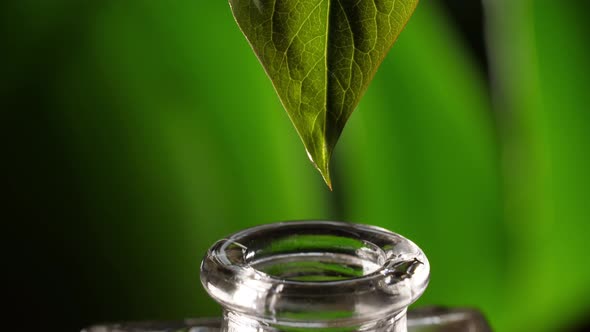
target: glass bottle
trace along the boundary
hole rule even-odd
[[[428,285],[430,265],[421,249],[408,239],[384,229],[373,226],[327,221],[300,221],[270,224],[243,230],[217,242],[209,250],[201,265],[201,281],[209,295],[223,306],[223,318],[216,320],[196,320],[167,324],[150,323],[122,324],[87,328],[84,332],[210,332],[214,331],[233,332],[305,332],[309,331],[322,332],[407,332],[429,331],[484,332],[491,331],[483,318],[476,310],[462,309],[428,308],[412,311],[407,315],[407,308],[422,295]]]

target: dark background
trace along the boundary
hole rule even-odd
[[[201,289],[197,274],[200,257],[211,243],[229,233],[255,224],[294,219],[340,219],[381,225],[410,237],[424,248],[433,265],[432,285],[418,305],[435,304],[479,307],[498,331],[586,331],[589,302],[587,252],[590,125],[587,90],[589,85],[587,5],[544,1],[498,1],[484,8],[478,0],[423,1],[345,131],[334,158],[335,192],[328,192],[308,160],[269,83],[236,26],[224,1],[121,2],[35,1],[5,1],[0,7],[2,42],[2,99],[6,208],[4,214],[8,315],[17,323],[57,331],[76,331],[88,324],[105,321],[179,318],[218,315],[218,310]]]

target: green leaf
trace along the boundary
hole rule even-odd
[[[419,0],[301,0],[297,1],[277,0],[229,0],[235,18],[269,76],[281,101],[303,142],[310,158],[330,188],[329,161],[337,141],[349,117],[358,104],[380,64],[411,16]]]

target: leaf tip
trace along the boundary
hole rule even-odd
[[[323,178],[330,191],[333,191],[333,188],[330,176],[329,177],[329,173],[325,174],[322,171],[321,173]]]
[[[324,181],[328,187],[330,191],[333,191],[332,181],[331,180],[329,168],[329,156],[328,158],[324,155],[317,156],[315,159],[311,152],[307,148],[306,151],[310,160],[315,167],[320,173]]]
[[[326,162],[321,164],[321,167],[316,164],[316,166],[321,175],[324,180],[330,191],[333,191],[332,181],[331,180],[329,168],[329,164],[326,160]]]

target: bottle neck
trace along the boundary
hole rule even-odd
[[[304,321],[294,322],[272,322],[260,317],[254,317],[230,311],[224,310],[221,332],[273,332],[286,331],[309,332],[331,332],[333,331],[346,332],[360,331],[365,332],[407,332],[406,313],[405,309],[392,315],[369,321],[341,323],[337,325],[332,321],[327,321],[322,324],[310,324]]]
[[[225,318],[222,331],[232,332],[299,331],[331,332],[338,331],[347,332],[360,331],[406,332],[406,309],[425,291],[429,278],[429,263],[422,251],[413,243],[401,236],[376,227],[338,222],[316,221],[271,224],[244,230],[218,242],[211,247],[201,266],[201,281],[209,294],[223,306]]]

